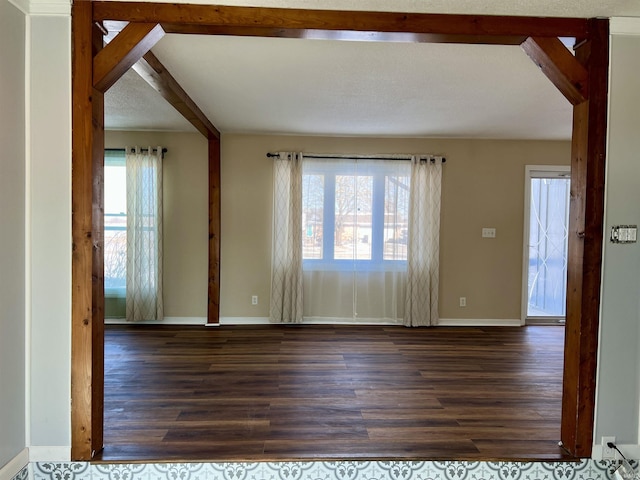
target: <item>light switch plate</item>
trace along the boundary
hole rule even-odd
[[[637,225],[619,225],[615,226],[612,226],[611,231],[610,241],[613,243],[635,243],[637,240]]]

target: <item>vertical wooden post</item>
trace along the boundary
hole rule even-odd
[[[76,1],[72,7],[72,242],[72,275],[71,402],[71,455],[73,460],[90,460],[96,450],[102,449],[102,412],[103,366],[102,359],[103,339],[102,312],[103,293],[100,289],[102,284],[102,218],[96,218],[102,210],[102,174],[94,170],[103,160],[103,95],[93,89],[92,72],[93,55],[97,44],[92,18],[92,1]]]
[[[92,118],[93,130],[92,167],[93,184],[92,211],[93,263],[92,270],[92,409],[91,424],[92,428],[91,441],[92,456],[103,448],[104,398],[104,252],[104,93],[94,88],[92,96],[93,114]],[[93,57],[102,49],[104,44],[103,31],[94,24],[93,29]]]
[[[207,324],[219,324],[220,278],[220,244],[221,222],[221,208],[220,185],[221,180],[220,165],[221,152],[220,151],[220,140],[210,133],[208,143],[209,171],[209,250],[208,297]]]
[[[589,457],[592,450],[600,292],[604,205],[604,190],[608,80],[608,53],[609,37],[608,20],[590,19],[589,24],[589,38],[576,51],[576,57],[588,69],[589,93],[588,100],[574,107],[571,170],[571,193],[568,252],[569,258],[565,352],[561,438],[564,446],[576,457]]]

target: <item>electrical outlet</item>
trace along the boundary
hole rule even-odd
[[[460,297],[459,300],[459,306],[462,307],[466,307],[466,297]]]
[[[602,460],[615,460],[616,456],[616,450],[613,448],[608,446],[608,443],[611,443],[615,445],[616,437],[614,436],[603,436],[601,441],[602,443]]]
[[[485,238],[495,238],[496,236],[496,229],[494,228],[482,228],[482,237]]]
[[[253,295],[251,298],[251,304],[254,305],[258,305],[258,297],[257,295]]]

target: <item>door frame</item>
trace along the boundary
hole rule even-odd
[[[524,196],[523,249],[522,289],[521,312],[521,326],[527,325],[528,299],[528,274],[529,252],[530,219],[531,197],[531,180],[536,177],[532,177],[532,172],[543,172],[566,173],[570,175],[571,171],[570,165],[525,165]],[[549,323],[553,323],[564,324],[566,316],[564,317],[544,317],[549,319]],[[559,177],[566,175],[556,175]],[[538,177],[540,178],[548,178],[546,177]]]

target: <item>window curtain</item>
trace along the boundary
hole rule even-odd
[[[162,267],[162,147],[143,149],[136,147],[133,153],[131,148],[126,148],[127,194],[127,242],[126,321],[163,320]]]
[[[406,241],[408,209],[410,162],[400,157],[396,160],[344,158],[305,159],[303,166],[304,191],[303,210],[308,223],[313,216],[323,217],[326,224],[306,229],[308,234],[322,229],[321,239],[306,247],[303,268],[304,318],[313,322],[341,322],[371,324],[401,324],[403,320],[406,274]],[[323,185],[324,196],[313,193],[312,182]]]
[[[303,315],[302,264],[302,213],[301,209],[302,199],[302,154],[291,152],[280,152],[274,160],[274,198],[272,280],[271,290],[270,321],[276,323],[301,323]]]
[[[442,162],[442,157],[417,157],[412,157],[410,198],[409,205],[409,230],[407,261],[407,278],[404,317],[404,325],[413,327],[434,325],[438,320],[439,247]]]

